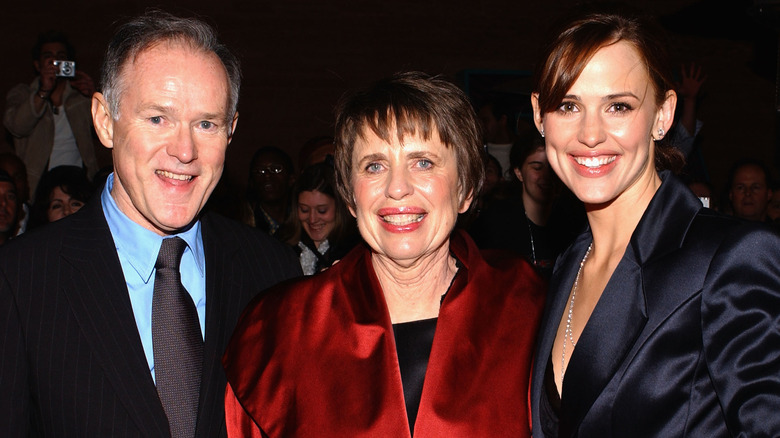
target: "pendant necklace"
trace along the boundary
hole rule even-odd
[[[576,345],[573,336],[572,324],[573,316],[573,311],[578,285],[583,268],[590,253],[593,245],[591,242],[581,262],[575,279],[569,304],[565,330],[563,341],[562,350],[560,380],[561,394],[563,389],[563,384],[565,365],[567,338],[573,349]]]
[[[536,267],[537,263],[535,251],[535,246],[533,232],[531,222],[532,221],[528,218],[527,213],[524,212],[524,213],[528,227],[529,234],[530,238],[530,244],[532,260],[532,264]]]

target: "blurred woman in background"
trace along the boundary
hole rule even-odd
[[[47,223],[56,221],[76,212],[87,202],[94,192],[94,188],[87,178],[83,168],[74,166],[59,166],[50,170],[43,175],[37,188],[30,221],[29,228],[33,228]]]
[[[345,255],[358,241],[357,230],[354,220],[336,192],[335,185],[335,173],[331,157],[330,161],[312,165],[304,169],[294,186],[293,193],[293,237],[287,241],[294,244],[299,253],[300,262],[305,275],[311,275],[327,267]]]

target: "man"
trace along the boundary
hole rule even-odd
[[[517,118],[513,107],[506,99],[494,98],[483,103],[479,109],[478,116],[484,133],[486,151],[497,159],[501,166],[505,170],[502,178],[506,180],[512,180],[514,176],[511,171],[510,152],[513,144],[517,138],[516,131],[516,124]]]
[[[8,131],[13,135],[15,151],[26,165],[30,187],[34,192],[41,177],[47,170],[62,165],[86,167],[88,176],[94,175],[98,168],[94,148],[90,101],[95,89],[92,79],[82,71],[74,70],[72,76],[60,76],[60,68],[53,61],[75,60],[75,50],[63,33],[51,31],[40,34],[32,52],[33,66],[38,75],[30,84],[19,84],[7,93],[4,123]]]
[[[0,153],[0,170],[5,171],[12,179],[16,187],[17,201],[19,208],[19,215],[18,222],[14,235],[18,235],[26,231],[26,228],[30,218],[30,207],[29,203],[30,197],[28,179],[26,168],[22,160],[16,155],[12,153]]]
[[[0,245],[4,245],[14,234],[17,227],[19,212],[19,206],[16,188],[14,181],[5,171],[0,170]]]
[[[256,151],[251,161],[250,168],[248,197],[244,213],[244,222],[266,232],[271,235],[275,235],[283,223],[289,220],[290,213],[290,195],[295,178],[292,160],[288,154],[280,149],[272,146],[261,147]]]
[[[18,239],[0,253],[0,426],[3,436],[213,437],[226,435],[223,402],[226,381],[219,359],[243,307],[255,293],[301,272],[293,253],[262,233],[201,210],[222,173],[226,148],[236,127],[240,75],[238,62],[215,37],[212,28],[197,20],[177,18],[158,11],[137,18],[121,26],[109,44],[103,67],[102,91],[93,97],[92,112],[99,140],[113,152],[114,169],[100,197],[75,214]]]
[[[729,180],[730,184],[729,198],[732,204],[734,216],[747,220],[763,222],[767,220],[767,207],[772,195],[768,182],[768,171],[763,164],[755,160],[745,160],[736,164],[732,169]]]

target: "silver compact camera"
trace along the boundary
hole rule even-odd
[[[75,77],[76,70],[74,61],[60,60],[54,60],[53,63],[56,68],[57,66],[56,77],[65,77],[70,78]]]

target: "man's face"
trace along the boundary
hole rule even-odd
[[[261,203],[274,203],[286,200],[293,182],[292,170],[287,168],[285,159],[274,152],[269,151],[258,156],[252,164],[251,171],[252,176],[251,181],[258,198]]]
[[[19,204],[29,201],[29,185],[26,170],[21,162],[21,161],[7,159],[0,161],[0,170],[6,171],[14,181],[17,191],[18,200]]]
[[[13,184],[9,182],[4,181],[0,183],[0,233],[4,234],[14,231],[17,224],[18,214],[18,206],[16,190]]]
[[[485,141],[488,142],[495,137],[498,129],[498,122],[493,113],[492,105],[489,104],[482,107],[478,112],[478,117],[481,124],[482,125],[483,135],[485,137]]]
[[[50,64],[55,60],[68,60],[67,49],[63,43],[55,42],[47,43],[42,45],[39,59],[33,62],[37,72],[40,72],[42,66]]]
[[[765,219],[766,211],[768,203],[772,196],[772,191],[768,188],[766,176],[763,170],[758,166],[749,164],[739,168],[735,173],[729,196],[733,206],[735,216],[748,220],[761,221]]]
[[[221,176],[227,146],[230,142],[237,118],[229,119],[228,110],[229,83],[225,68],[215,54],[193,49],[181,44],[163,42],[142,52],[134,59],[128,60],[122,70],[118,120],[112,119],[103,96],[98,92],[93,99],[93,117],[98,135],[105,146],[112,148],[115,174],[112,195],[121,211],[135,222],[160,235],[172,234],[189,225],[202,209]]]

